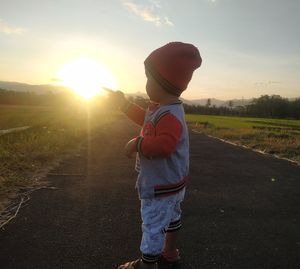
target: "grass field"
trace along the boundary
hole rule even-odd
[[[270,154],[274,154],[280,157],[287,158],[300,163],[300,120],[288,120],[276,119],[256,118],[232,117],[221,116],[201,115],[192,115],[190,114],[186,116],[187,121],[192,128],[209,135],[230,141],[231,142],[265,152]]]
[[[100,127],[115,120],[119,115],[119,113],[106,112],[98,107],[93,106],[89,109],[85,106],[71,106],[62,108],[23,106],[0,106],[0,130],[25,126],[31,127],[24,131],[0,135],[0,198],[7,197],[8,193],[15,193],[20,187],[29,186],[36,183],[35,178],[44,172],[62,157],[78,150],[80,146],[87,142],[88,134],[93,136]],[[210,135],[266,152],[290,159],[300,163],[300,121],[251,118],[228,117],[197,115],[186,115],[187,121],[192,128]]]
[[[80,147],[84,143],[86,143],[88,135],[88,130],[90,130],[90,135],[93,136],[96,130],[101,126],[114,120],[118,114],[108,113],[96,107],[87,110],[87,106],[73,106],[61,108],[45,107],[7,106],[0,106],[0,130],[24,126],[32,126],[24,131],[0,135],[0,197],[7,196],[8,192],[14,192],[18,188],[34,184],[35,177],[47,169],[63,156],[69,154]]]

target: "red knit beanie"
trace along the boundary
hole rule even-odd
[[[147,57],[144,63],[145,64],[145,68],[151,75],[165,90],[174,95],[179,96],[187,87],[193,75],[193,71],[200,67],[202,60],[199,51],[196,47],[191,44],[184,43],[180,42],[171,42],[162,47],[155,50]]]

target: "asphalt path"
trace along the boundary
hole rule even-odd
[[[123,118],[121,120],[98,131],[97,136],[88,142],[85,150],[64,162],[57,168],[49,173],[46,179],[55,189],[42,189],[32,193],[30,201],[19,212],[16,218],[0,231],[0,269],[92,268],[111,269],[126,261],[140,257],[139,246],[141,235],[141,226],[139,202],[134,188],[136,175],[133,169],[134,161],[123,156],[123,146],[132,137],[138,134],[138,127]],[[189,181],[186,197],[183,207],[183,226],[179,246],[181,251],[185,269],[210,269],[215,268],[248,269],[295,269],[300,267],[300,166],[293,163],[222,142],[216,139],[190,131],[191,166]]]

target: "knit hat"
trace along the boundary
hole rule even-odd
[[[191,44],[184,43],[180,42],[171,42],[155,50],[148,56],[144,62],[145,68],[158,83],[168,92],[177,96],[180,96],[182,92],[186,89],[193,75],[193,71],[200,67],[202,60],[199,51],[196,47]]]

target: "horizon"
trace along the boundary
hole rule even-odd
[[[48,0],[43,1],[43,6],[36,0],[21,1],[13,0],[0,4],[0,40],[1,44],[0,57],[0,80],[37,85],[58,85],[59,74],[70,62],[85,58],[96,62],[115,78],[111,84],[127,93],[144,92],[146,80],[143,61],[153,50],[171,41],[180,41],[193,44],[199,48],[203,61],[202,66],[194,72],[193,78],[188,88],[181,96],[188,100],[213,98],[221,100],[258,98],[263,95],[279,95],[285,98],[299,98],[300,72],[300,19],[299,15],[300,3],[294,0],[285,1],[281,0],[252,1],[240,0],[189,0],[188,5],[178,1],[156,0],[125,0],[103,1],[62,0],[58,3]],[[86,73],[84,79],[72,81],[68,84],[81,84],[90,78]],[[82,93],[84,86],[77,90]],[[66,82],[65,77],[60,80]]]
[[[232,101],[248,101],[262,97],[264,95],[259,95],[261,96],[254,96],[247,98],[239,98],[235,97],[230,99],[222,99],[213,97],[199,98],[193,98],[193,99],[180,96],[180,98],[185,100],[188,101],[201,101],[209,99],[219,101],[225,102]],[[0,84],[3,83],[19,84],[24,85],[36,87],[53,87],[64,88],[73,92],[73,90],[67,86],[51,84],[33,84],[25,83],[14,81],[1,81],[0,79]],[[124,92],[125,95],[132,95],[145,97],[149,98],[146,92],[137,91],[135,92]],[[300,93],[298,96],[294,97],[288,97],[280,95],[278,95],[282,98],[292,100],[296,99],[300,99]],[[1,84],[0,86],[0,90],[12,91],[21,92],[27,92],[29,91],[22,90],[18,90],[1,88]],[[275,95],[277,94],[265,94],[271,96]],[[35,89],[34,93],[39,93]],[[45,92],[43,92],[39,94],[45,94]]]

